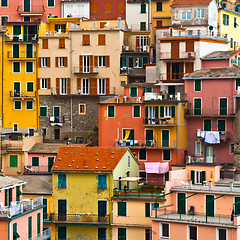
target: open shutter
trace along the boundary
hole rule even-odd
[[[94,72],[93,71],[93,56],[91,54],[89,58],[90,58],[90,73]]]
[[[9,197],[8,193],[8,189],[5,189],[5,206],[8,206],[8,201]]]
[[[168,62],[167,65],[167,74],[166,79],[169,80],[170,80],[171,76],[171,63]],[[165,80],[164,78],[163,80]]]
[[[105,65],[106,67],[110,67],[110,56],[106,56],[105,59]]]
[[[98,67],[98,56],[94,56],[94,67]]]
[[[56,93],[59,94],[60,92],[60,78],[56,78]]]
[[[77,90],[81,90],[81,78],[77,78]]]
[[[164,117],[164,106],[160,106],[160,117]]]
[[[175,106],[171,106],[171,117],[174,118],[175,118]]]
[[[204,171],[202,171],[202,185],[203,183],[206,179],[206,172]]]
[[[67,94],[71,94],[71,87],[70,82],[71,84],[71,79],[69,78],[67,78]]]
[[[145,106],[145,124],[149,123],[148,122],[148,108],[149,107]]]
[[[150,203],[145,203],[145,217],[150,217]]]
[[[109,95],[110,93],[110,79],[108,78],[106,78],[106,95]]]
[[[138,36],[136,36],[136,47],[140,47],[140,37]]]
[[[55,67],[58,67],[58,57],[55,57]]]
[[[158,106],[155,106],[155,119],[158,119],[159,117],[159,110]]]
[[[79,70],[81,74],[83,71],[83,55],[80,55],[79,58]]]
[[[47,57],[47,67],[50,67],[50,57]]]
[[[68,58],[66,57],[64,57],[64,67],[68,67]]]
[[[49,78],[47,78],[47,89],[51,89],[51,79]]]
[[[195,182],[195,171],[193,170],[191,170],[191,178],[193,185]]]
[[[37,78],[37,89],[40,89],[40,78]]]
[[[39,68],[43,67],[42,66],[42,58],[40,56],[38,64]]]
[[[90,95],[97,95],[97,78],[90,78]]]

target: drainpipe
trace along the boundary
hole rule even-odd
[[[72,109],[73,111],[73,106],[72,91],[72,50],[73,52],[72,47],[72,33],[70,30],[70,86],[71,102],[71,108],[70,113],[71,111],[71,117],[70,115],[71,119],[71,129],[70,127],[71,131],[71,136],[72,134],[72,128],[73,122],[72,118],[73,114],[72,111],[73,113]]]
[[[3,128],[4,127],[3,122],[3,82],[4,74],[3,73],[4,61],[2,61],[2,123],[1,128]],[[3,52],[3,48],[4,50],[3,45],[3,40],[4,42],[3,36],[3,32],[2,35],[2,60],[4,55]]]
[[[220,17],[219,22],[220,24],[218,25],[220,26],[219,33],[221,38],[222,34],[222,11],[220,8],[220,15],[219,13]]]
[[[178,150],[179,147],[179,130],[180,118],[179,120],[180,116],[180,103],[178,103],[177,106],[177,138],[176,139],[177,143],[176,146]]]

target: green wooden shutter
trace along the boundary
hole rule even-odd
[[[31,238],[32,236],[32,217],[28,217],[28,238]]]
[[[175,106],[171,106],[171,117],[174,118],[175,118]]]
[[[162,147],[169,147],[169,130],[162,130]]]
[[[141,4],[141,13],[146,13],[146,4]]]
[[[240,215],[240,201],[240,197],[235,197],[235,201],[234,202],[238,204],[233,205],[235,206],[235,215]],[[237,203],[238,201],[239,203]]]
[[[126,228],[118,228],[118,240],[126,240]]]
[[[1,0],[1,7],[7,7],[8,5],[8,0]]]
[[[5,189],[5,206],[8,206],[9,200],[9,193],[8,189]]]
[[[220,98],[220,115],[227,115],[227,98]]]
[[[218,131],[225,131],[226,130],[225,127],[225,120],[218,120]]]
[[[159,107],[157,106],[155,106],[155,119],[158,119],[159,117]]]
[[[13,44],[13,58],[19,58],[19,44]]]
[[[126,202],[118,202],[118,216],[126,216]]]
[[[16,73],[20,73],[20,62],[13,62],[13,72]]]
[[[204,131],[211,131],[212,126],[211,125],[211,119],[204,119]]]
[[[206,195],[206,215],[209,216],[214,217],[214,195]]]
[[[160,106],[160,117],[164,117],[164,106]]]
[[[52,167],[54,163],[54,157],[48,157],[48,172],[51,172]]]
[[[10,155],[10,167],[18,167],[18,156],[16,155]]]
[[[98,240],[106,240],[107,239],[106,232],[107,229],[105,228],[98,228]]]
[[[48,207],[48,199],[47,198],[43,198],[43,219],[47,219]]]
[[[47,107],[40,107],[40,116],[47,116]]]
[[[115,106],[108,106],[108,117],[115,117]]]
[[[10,188],[9,191],[9,202],[11,205],[12,199],[12,188]]]
[[[32,157],[32,166],[39,166],[39,157]]]
[[[19,191],[20,193],[20,187],[18,185],[16,188],[16,201],[20,201],[20,196]]]
[[[123,57],[120,57],[120,68],[124,67],[123,66]]]
[[[26,57],[28,58],[32,58],[33,56],[33,45],[31,44],[27,44],[26,47]]]
[[[197,91],[201,91],[201,80],[195,80],[194,83],[195,83],[195,87],[194,90]]]
[[[58,188],[66,188],[66,174],[58,174]]]
[[[145,217],[150,217],[150,203],[145,203]]]
[[[223,14],[223,25],[226,25],[226,14]]]
[[[195,182],[195,171],[193,170],[191,170],[191,178],[193,185]]]
[[[26,62],[26,72],[31,73],[33,72],[33,62]]]
[[[236,91],[238,88],[239,85],[240,87],[240,78],[237,78],[236,81]],[[240,56],[238,59],[238,65],[240,65]]]
[[[202,103],[201,105],[201,99],[194,99],[194,115],[201,115],[201,107]]]
[[[133,117],[140,117],[140,106],[133,106]]]
[[[129,57],[129,67],[132,68],[133,68],[133,57]]]
[[[54,0],[48,0],[48,7],[54,7]]]
[[[130,97],[137,97],[137,87],[131,87],[130,90]]]
[[[148,58],[147,57],[143,57],[143,68],[146,68],[145,64],[149,63],[148,62]]]
[[[16,36],[21,34],[21,25],[14,25],[13,28],[13,35],[15,35]]]
[[[153,141],[153,130],[149,129],[146,129],[145,133],[146,145],[147,146],[151,146],[151,142]]]
[[[148,108],[149,107],[145,106],[145,124],[149,123],[148,122]]]
[[[37,215],[37,234],[40,234],[41,230],[41,215],[39,212]]]
[[[177,210],[178,214],[186,214],[186,201],[185,197],[186,199],[186,194],[184,193],[177,193],[177,204],[178,202],[177,208],[178,206]]]
[[[34,91],[34,87],[33,89],[34,86],[34,83],[32,82],[27,82],[27,92],[33,92]]]
[[[204,171],[202,171],[202,184],[206,179],[206,172]]]

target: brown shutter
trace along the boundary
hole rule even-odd
[[[179,59],[179,42],[177,41],[172,41],[171,44],[171,58],[174,59]]]
[[[58,57],[55,57],[55,67],[58,67]]]
[[[60,92],[60,78],[56,78],[56,93],[59,94]]]
[[[90,73],[94,72],[93,71],[93,57],[94,56],[90,55]]]
[[[82,73],[83,71],[83,55],[80,55],[79,58],[79,72]]]
[[[192,40],[188,41],[186,41],[186,52],[194,52],[194,41]]]
[[[59,48],[65,48],[65,39],[59,39]]]
[[[100,28],[105,28],[106,22],[100,22]]]
[[[147,36],[147,47],[149,44],[149,36]]]
[[[68,67],[68,57],[64,57],[64,67]]]
[[[166,79],[163,80],[170,80],[171,74],[171,63],[168,62],[167,65],[167,74]]]
[[[51,79],[49,78],[47,78],[47,88],[50,89],[51,89]]]
[[[90,78],[90,95],[97,95],[97,78]]]
[[[105,63],[106,67],[110,67],[110,56],[106,56],[105,59]]]
[[[136,47],[140,47],[140,37],[138,36],[136,36]]]
[[[68,78],[67,79],[67,94],[71,94],[71,84],[70,86],[71,81],[70,80],[72,79]]]
[[[37,89],[40,89],[40,78],[37,78]]]
[[[77,78],[77,90],[81,90],[81,78]]]
[[[42,49],[48,49],[48,39],[42,39]]]
[[[185,65],[185,72],[188,73],[192,73],[194,71],[194,67],[193,62],[186,62]]]
[[[47,67],[50,67],[50,57],[47,57]]]
[[[108,78],[106,78],[106,95],[109,95],[110,93],[110,79]]]
[[[38,64],[39,68],[43,67],[42,66],[42,58],[40,56]]]
[[[98,37],[98,45],[101,45],[99,46],[104,45],[105,45],[105,34],[99,34]]]
[[[98,56],[94,56],[94,67],[98,67]]]
[[[85,45],[90,45],[90,35],[82,35],[82,44]]]

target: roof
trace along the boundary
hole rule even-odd
[[[15,178],[2,175],[0,175],[0,190],[7,188],[14,187],[12,186],[17,186],[22,185],[27,183],[24,180],[16,179]]]
[[[200,58],[205,60],[209,59],[227,59],[235,55],[235,54],[240,53],[240,51],[217,51],[213,52],[209,54],[202,58]]]
[[[234,66],[227,68],[222,68],[208,69],[204,69],[196,71],[183,78],[187,80],[190,79],[204,79],[215,78],[213,79],[220,78],[224,78],[222,79],[231,78],[240,78],[240,68],[234,65]]]
[[[205,5],[209,4],[212,0],[200,0],[202,1],[196,0],[173,0],[172,4],[171,4],[172,6],[181,5]]]
[[[27,182],[27,183],[23,188],[23,194],[28,195],[34,194],[43,195],[51,195],[52,193],[52,176],[41,176],[37,175],[32,176],[28,175],[29,176],[15,176],[12,178],[16,178],[14,179],[19,180]]]
[[[71,144],[69,145],[62,143],[63,144],[56,143],[58,144],[52,143],[36,143],[29,151],[30,154],[41,154],[45,153],[52,154],[57,154],[60,147],[66,146],[70,147],[72,146]],[[84,147],[87,145],[85,144],[77,144],[74,146],[78,146]]]
[[[60,147],[59,151],[52,169],[53,173],[55,171],[97,171],[112,172],[115,168],[124,155],[128,150],[128,148],[115,148],[93,147]]]

